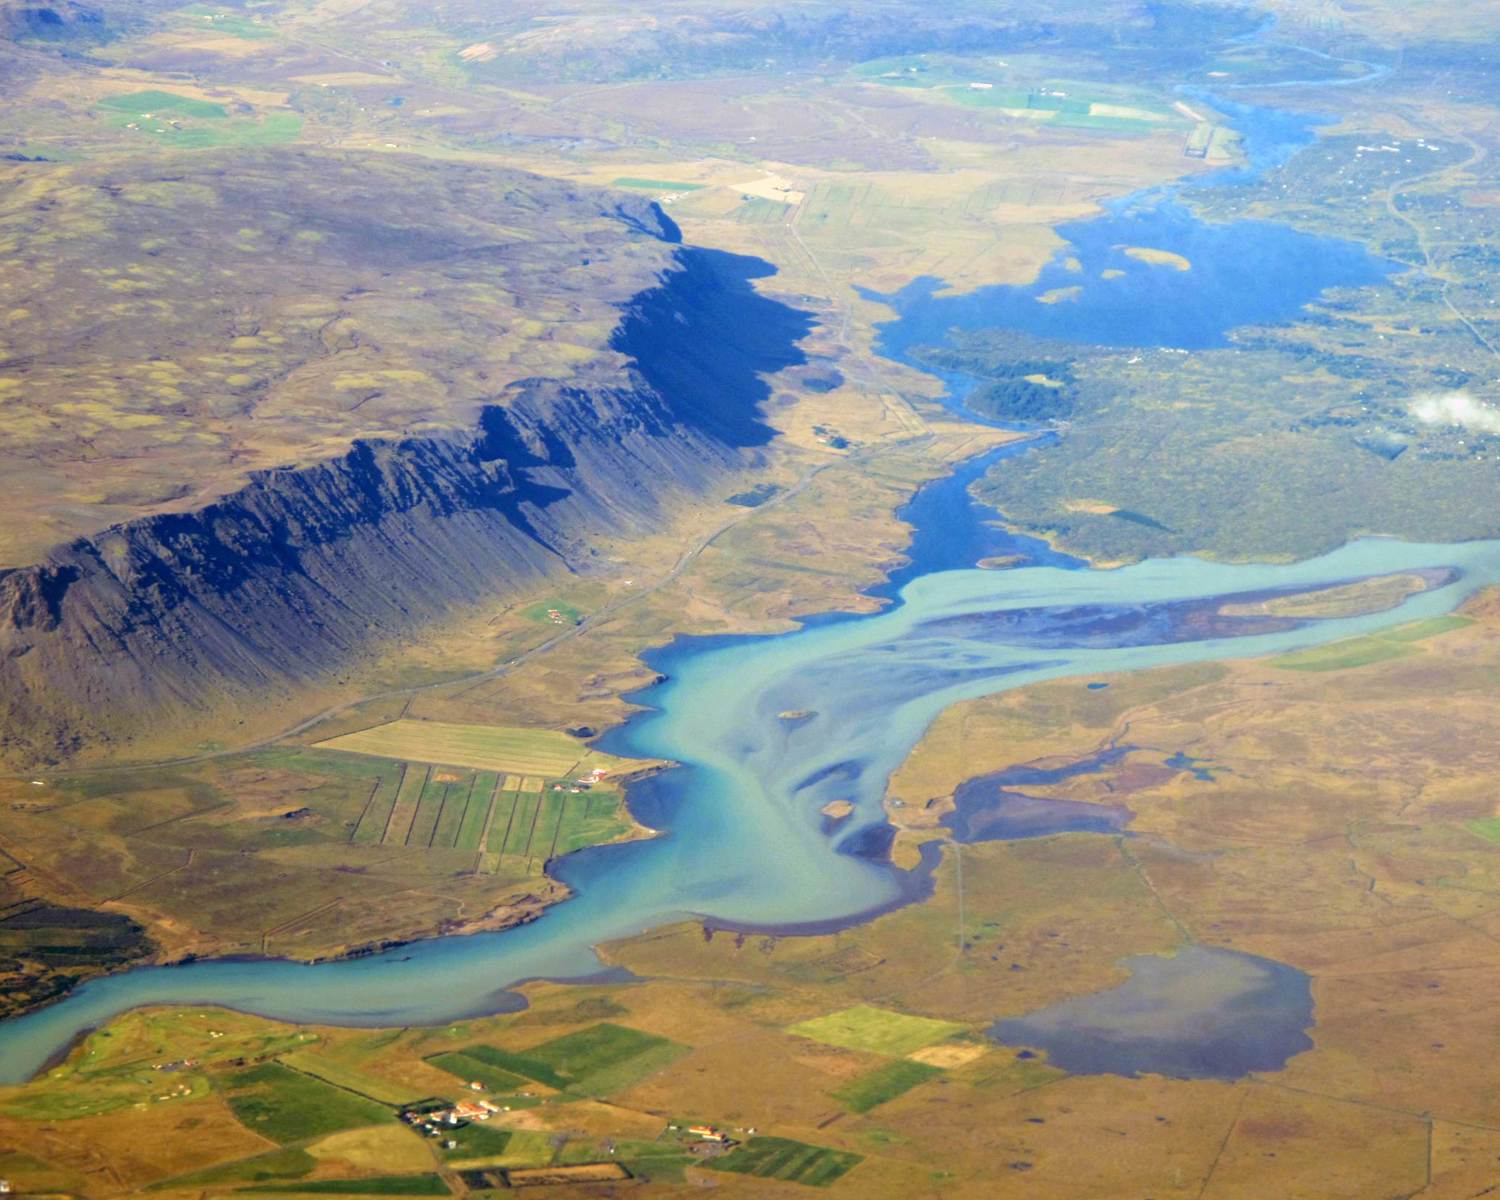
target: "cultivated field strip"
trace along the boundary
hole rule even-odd
[[[484,834],[487,829],[497,789],[496,777],[490,772],[478,772],[472,781],[464,811],[459,823],[453,842],[455,849],[475,851],[480,848]]]
[[[399,763],[370,781],[368,794],[349,838],[352,845],[398,847],[409,850],[452,851],[474,854],[471,870],[482,873],[531,875],[541,871],[549,860],[589,845],[618,838],[628,830],[621,796],[614,790],[520,774],[470,770],[453,764]]]
[[[390,818],[387,824],[382,841],[386,844],[406,844],[417,814],[422,794],[425,790],[431,766],[416,767],[408,765]]]

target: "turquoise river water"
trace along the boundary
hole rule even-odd
[[[366,958],[307,966],[279,960],[221,960],[134,970],[90,982],[59,1003],[0,1025],[0,1080],[27,1078],[83,1031],[135,1006],[211,1003],[296,1022],[377,1025],[439,1022],[515,1006],[505,988],[527,978],[581,978],[601,971],[594,946],[690,916],[743,927],[800,930],[845,925],[921,894],[925,872],[902,873],[880,859],[884,783],[938,713],[953,702],[1044,680],[1285,651],[1448,611],[1476,589],[1500,581],[1500,543],[1425,545],[1366,539],[1301,564],[1233,566],[1184,557],[1104,571],[1046,566],[936,571],[906,582],[897,604],[880,614],[822,622],[782,636],[680,642],[657,656],[669,678],[643,698],[653,707],[611,736],[610,748],[682,763],[632,793],[637,812],[666,831],[656,840],[591,850],[566,860],[560,873],[579,893],[534,923],[501,933],[435,939]],[[1417,568],[1453,568],[1445,582],[1382,614],[1318,621],[1221,617],[1220,600]],[[819,810],[835,797],[854,801],[856,815],[829,832]],[[815,714],[796,722],[779,715],[790,712]]]
[[[727,926],[800,932],[846,926],[919,897],[931,886],[932,853],[915,872],[900,872],[883,859],[889,835],[882,808],[886,781],[942,709],[961,700],[1037,682],[1188,662],[1279,653],[1450,611],[1478,588],[1500,582],[1500,542],[1437,546],[1368,539],[1302,563],[1229,565],[1182,557],[1100,572],[993,529],[962,489],[1002,454],[976,461],[918,497],[906,511],[916,531],[912,562],[876,593],[894,602],[875,616],[828,615],[781,636],[679,640],[650,658],[667,679],[638,698],[650,707],[601,743],[615,753],[674,760],[682,765],[631,788],[631,808],[662,837],[572,854],[555,871],[577,894],[531,924],[500,933],[432,939],[366,958],[310,966],[270,959],[214,960],[133,970],[87,983],[61,1002],[0,1025],[0,1082],[26,1079],[88,1029],[139,1005],[213,1004],[296,1022],[379,1026],[440,1022],[519,1006],[511,985],[532,978],[581,979],[604,969],[593,947],[691,916]],[[1347,246],[1255,222],[1208,230],[1171,201],[1147,210],[1115,211],[1064,233],[1104,265],[1119,241],[1189,249],[1198,264],[1182,278],[1127,262],[1131,292],[1037,316],[1034,298],[1011,288],[950,302],[919,287],[906,295],[905,328],[886,327],[886,351],[899,358],[913,342],[941,340],[952,326],[1057,321],[1038,332],[1093,341],[1215,346],[1236,323],[1284,319],[1325,286],[1378,284],[1388,270]],[[1385,613],[1322,621],[1222,617],[1223,598],[1311,588],[1389,571],[1449,568],[1438,585]],[[1238,113],[1248,134],[1257,111],[1268,166],[1312,138],[1303,124],[1247,107]],[[982,556],[1019,550],[1031,565],[1000,571],[972,569]],[[820,810],[834,798],[853,801],[855,813],[832,829]],[[1258,244],[1274,247],[1274,287],[1260,286]],[[1161,327],[1151,315],[1192,310],[1191,323]],[[1257,264],[1251,274],[1232,268],[1235,258]]]

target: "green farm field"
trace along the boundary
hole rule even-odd
[[[633,177],[621,177],[613,180],[614,186],[636,190],[643,190],[655,192],[670,191],[685,192],[703,190],[704,184]]]
[[[530,1057],[547,1064],[568,1081],[565,1091],[572,1094],[604,1096],[625,1090],[646,1076],[671,1064],[688,1053],[688,1048],[664,1038],[619,1025],[604,1023],[546,1043],[528,1052]]]
[[[200,100],[161,90],[147,90],[108,97],[100,101],[98,107],[126,114],[138,119],[178,117],[216,119],[228,118],[228,111],[224,106],[214,102]]]
[[[1370,636],[1356,638],[1282,656],[1272,660],[1271,665],[1285,670],[1326,671],[1353,669],[1412,654],[1413,650],[1409,647],[1384,638]]]
[[[1473,624],[1472,618],[1457,615],[1449,615],[1414,622],[1398,626],[1381,635],[1389,640],[1404,643],[1410,643],[1462,629]]]
[[[562,600],[555,598],[538,602],[526,608],[522,613],[527,620],[538,623],[567,626],[579,624],[585,614],[579,607]]]
[[[653,1072],[665,1068],[689,1052],[688,1048],[667,1039],[613,1023],[602,1023],[517,1052],[482,1043],[439,1055],[429,1061],[457,1076],[471,1071],[473,1080],[489,1084],[482,1070],[495,1080],[495,1090],[510,1090],[516,1079],[533,1081],[569,1095],[602,1096],[622,1091]]]
[[[447,1165],[454,1170],[495,1167],[532,1167],[550,1164],[559,1155],[548,1134],[526,1129],[502,1129],[480,1126],[470,1126],[456,1131],[452,1139],[458,1143],[454,1148],[444,1148],[440,1151]],[[589,1157],[598,1157],[595,1149]]]
[[[594,786],[574,793],[574,784],[548,786],[545,777],[403,762],[393,776],[384,774],[377,779],[350,838],[352,845],[380,845],[477,853],[489,874],[515,865],[517,859],[528,860],[528,870],[538,870],[548,860],[586,846],[617,840],[633,828],[618,791]]]
[[[1144,89],[1066,82],[1033,80],[1023,83],[992,61],[923,55],[878,60],[858,66],[850,74],[861,82],[913,90],[966,107],[997,111],[1011,117],[1055,126],[1124,134],[1148,132],[1165,127],[1192,128],[1192,119],[1166,105],[1158,95]]]
[[[713,1170],[786,1181],[821,1187],[830,1185],[862,1161],[862,1156],[854,1153],[833,1150],[779,1137],[757,1137],[745,1145],[736,1148],[726,1155],[705,1164]]]
[[[279,1063],[266,1063],[231,1076],[224,1085],[226,1100],[237,1118],[250,1130],[283,1145],[312,1137],[394,1120],[392,1109]]]
[[[380,1104],[395,1107],[405,1105],[422,1098],[423,1089],[394,1080],[364,1069],[356,1062],[347,1061],[343,1056],[315,1049],[297,1051],[282,1057],[280,1061],[303,1075],[312,1076],[346,1092],[356,1093]]]
[[[482,1044],[467,1047],[458,1053],[466,1058],[487,1064],[494,1068],[561,1091],[567,1084],[567,1080],[549,1063],[542,1058],[527,1052],[508,1051],[492,1045]]]
[[[1491,817],[1468,822],[1468,828],[1480,836],[1493,843],[1500,844],[1500,817]]]
[[[294,1183],[270,1184],[243,1190],[253,1192],[277,1194],[367,1196],[448,1196],[452,1194],[440,1176],[433,1174],[375,1177],[341,1180],[317,1180]]]
[[[464,1083],[479,1082],[492,1093],[512,1092],[528,1086],[526,1077],[497,1066],[474,1054],[461,1051],[455,1051],[436,1055],[428,1060],[431,1064],[451,1074]]]
[[[752,197],[745,200],[732,214],[737,221],[751,225],[772,225],[784,223],[792,210],[790,206],[781,202],[758,197]]]
[[[313,1172],[318,1162],[304,1149],[293,1147],[277,1150],[250,1158],[233,1161],[174,1178],[171,1182],[174,1187],[208,1187],[231,1184],[250,1185],[273,1185],[278,1181],[299,1178]]]
[[[1349,639],[1280,656],[1271,660],[1269,665],[1283,669],[1307,671],[1329,671],[1357,668],[1418,653],[1415,643],[1463,628],[1472,622],[1462,616],[1450,616],[1415,622],[1376,634]]]
[[[452,1147],[441,1147],[444,1159],[456,1166],[480,1162],[489,1163],[502,1157],[534,1162],[545,1154],[542,1147],[527,1143],[531,1136],[525,1131],[517,1131],[472,1124],[453,1131],[449,1139],[457,1143]]]
[[[486,852],[495,859],[497,868],[507,860],[521,857],[541,862],[589,845],[618,840],[632,828],[618,794],[594,790],[580,795],[550,791],[538,794],[514,791],[498,791],[491,814]]]
[[[900,1059],[887,1063],[845,1085],[833,1094],[850,1112],[865,1113],[906,1092],[943,1074],[941,1069],[924,1063]]]
[[[247,148],[275,145],[293,141],[302,133],[303,119],[298,113],[273,111],[251,116],[232,116],[224,105],[160,90],[149,90],[109,97],[100,102],[99,109],[110,114],[109,125],[122,132],[148,136],[164,148],[178,149]]]
[[[902,1056],[948,1038],[964,1029],[962,1025],[949,1021],[899,1013],[863,1005],[852,1007],[790,1026],[788,1032],[834,1046],[892,1056]]]
[[[194,4],[179,10],[176,15],[186,24],[192,25],[196,31],[250,40],[272,39],[277,36],[276,31],[268,25],[257,22],[253,18],[239,15],[225,9],[203,4]]]

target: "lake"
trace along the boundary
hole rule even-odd
[[[1246,161],[1110,202],[1099,216],[1056,227],[1065,244],[1030,284],[990,286],[955,294],[938,277],[920,277],[894,293],[862,292],[893,309],[895,319],[878,325],[877,349],[884,355],[939,375],[947,385],[949,406],[973,419],[961,402],[976,380],[957,372],[933,371],[913,357],[918,348],[952,346],[954,333],[1004,329],[1060,341],[1099,346],[1200,350],[1230,346],[1234,329],[1289,322],[1328,289],[1374,286],[1402,267],[1369,254],[1360,243],[1302,232],[1274,221],[1207,222],[1190,207],[1194,191],[1254,183],[1315,140],[1315,129],[1334,118],[1237,102],[1199,90],[1182,89],[1193,101],[1215,107],[1239,133]]]
[[[916,347],[950,344],[952,332],[1004,328],[1051,339],[1105,346],[1204,349],[1226,346],[1235,327],[1283,323],[1329,288],[1377,285],[1396,268],[1355,243],[1296,231],[1285,225],[1266,221],[1204,222],[1179,200],[1156,199],[1149,202],[1121,201],[1096,218],[1057,227],[1068,244],[1031,284],[987,287],[964,293],[944,293],[942,281],[926,276],[881,299],[899,314],[899,320],[880,326],[880,352],[905,361]]]
[[[1314,1046],[1306,1031],[1312,1020],[1314,1006],[1308,976],[1282,963],[1223,948],[1187,946],[1168,956],[1134,956],[1123,961],[1131,977],[1113,989],[1066,1000],[1023,1017],[996,1022],[989,1034],[1002,1043],[1045,1050],[1050,1063],[1076,1074],[1157,1074],[1181,1079],[1213,1078],[1234,1080],[1252,1072],[1279,1070],[1289,1058]]]

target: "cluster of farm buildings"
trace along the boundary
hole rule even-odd
[[[470,1123],[487,1121],[492,1115],[510,1111],[509,1106],[500,1106],[481,1098],[460,1100],[450,1107],[429,1110],[411,1109],[401,1112],[401,1120],[415,1129],[431,1137],[438,1136],[448,1131],[464,1127]],[[482,1085],[470,1083],[471,1089],[480,1090]]]
[[[608,773],[605,768],[596,767],[582,777],[569,784],[559,782],[552,785],[552,791],[567,791],[574,794],[579,794],[602,782]]]

